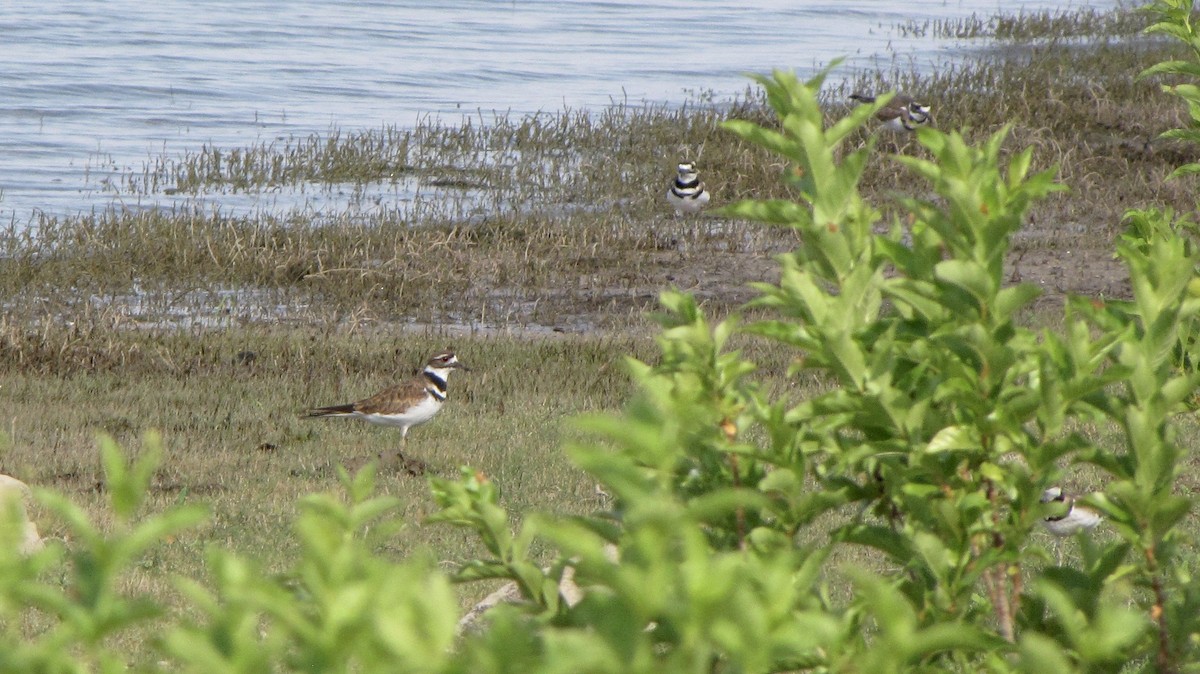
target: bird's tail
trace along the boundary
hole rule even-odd
[[[353,413],[353,404],[338,405],[316,408],[308,411],[304,416],[308,418],[319,417],[347,415]]]

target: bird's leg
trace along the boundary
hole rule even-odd
[[[406,435],[402,440],[401,448],[395,454],[395,468],[408,474],[415,477],[423,475],[426,473],[428,467],[426,463],[420,459],[406,457],[403,451],[407,444]]]
[[[406,432],[402,437],[400,447],[393,451],[384,450],[378,454],[380,468],[395,469],[402,463],[404,456],[403,451],[406,445]]]
[[[406,457],[404,450],[407,445],[407,434],[405,433],[402,438],[400,447],[393,452],[387,452],[380,455],[380,468],[385,467],[392,471],[403,472],[413,476],[421,476],[427,471],[427,465],[419,459]]]

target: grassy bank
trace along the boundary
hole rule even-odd
[[[183,157],[163,157],[118,180],[130,203],[147,194],[299,190],[376,194],[373,208],[319,213],[280,210],[253,217],[231,216],[213,209],[115,211],[37,222],[32,234],[15,228],[0,238],[0,288],[23,323],[49,317],[129,313],[127,295],[136,289],[140,301],[168,313],[230,312],[229,289],[251,289],[253,296],[231,311],[233,318],[255,319],[255,309],[283,307],[288,316],[330,325],[366,320],[551,327],[571,331],[635,326],[661,287],[673,285],[694,291],[714,308],[733,308],[749,297],[745,284],[772,275],[769,257],[794,243],[781,233],[718,217],[674,218],[661,197],[681,156],[696,157],[717,206],[747,197],[787,197],[777,164],[717,127],[726,118],[766,119],[762,101],[751,91],[735,102],[670,108],[627,106],[516,118],[475,118],[452,126],[428,121],[414,129],[363,130],[235,148],[207,148]],[[849,92],[899,87],[932,102],[939,127],[966,128],[976,141],[1007,123],[1014,124],[1011,147],[1035,146],[1037,166],[1058,165],[1070,192],[1036,208],[1018,246],[1013,273],[1043,284],[1050,293],[1121,294],[1124,286],[1107,254],[1123,209],[1151,203],[1191,209],[1189,184],[1162,180],[1174,167],[1195,157],[1194,149],[1155,140],[1158,133],[1180,123],[1181,107],[1135,73],[1169,55],[1168,45],[1136,36],[1142,16],[1085,11],[924,25],[912,29],[962,36],[963,60],[922,75],[900,66],[860,74],[827,90],[830,118],[845,113]],[[865,191],[882,205],[906,190],[907,177],[883,156],[867,171]]]
[[[429,353],[446,345],[435,337],[392,338],[384,334],[326,335],[304,330],[253,330],[161,337],[132,332],[115,335],[103,349],[126,354],[119,360],[49,376],[40,366],[6,368],[0,377],[6,412],[4,432],[10,439],[0,457],[4,470],[33,484],[59,490],[89,508],[99,509],[105,498],[95,436],[109,433],[136,454],[146,429],[161,429],[166,455],[154,482],[151,508],[199,498],[213,505],[212,523],[193,540],[181,540],[148,564],[148,571],[182,571],[198,563],[203,546],[213,543],[253,553],[271,565],[294,552],[290,526],[300,496],[337,487],[337,465],[361,460],[398,444],[398,432],[354,421],[300,419],[305,408],[363,397],[407,374]],[[434,422],[412,432],[408,453],[426,461],[435,473],[453,477],[459,465],[469,464],[504,486],[505,499],[518,508],[551,505],[572,512],[596,507],[593,489],[569,463],[559,446],[574,435],[568,421],[579,413],[614,407],[628,395],[628,383],[618,362],[623,353],[645,353],[647,343],[616,337],[590,340],[563,338],[533,341],[502,338],[453,340],[473,369],[450,382],[451,403]],[[446,529],[419,525],[431,507],[424,481],[393,474],[380,476],[380,490],[403,499],[411,526],[390,541],[400,556],[430,545],[447,559],[463,557],[462,540],[445,540]],[[62,531],[43,525],[51,537]]]

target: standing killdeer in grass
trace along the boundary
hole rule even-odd
[[[921,103],[910,96],[898,93],[892,97],[888,104],[879,110],[875,116],[886,128],[897,131],[914,131],[917,127],[931,123],[930,106]],[[850,96],[851,99],[866,104],[870,104],[876,101],[876,96],[855,93]]]
[[[460,362],[452,351],[447,350],[430,357],[419,376],[388,388],[370,397],[355,402],[312,409],[307,413],[306,417],[345,417],[362,419],[370,423],[401,428],[402,434],[402,449],[406,442],[407,434],[410,428],[429,421],[438,413],[447,397],[447,377],[453,369],[470,370]],[[404,460],[402,451],[397,451],[396,458]]]
[[[1096,510],[1084,505],[1076,504],[1074,498],[1066,496],[1061,488],[1056,486],[1045,490],[1042,495],[1040,501],[1044,504],[1055,504],[1054,513],[1044,518],[1043,524],[1053,535],[1063,537],[1072,535],[1080,531],[1089,531],[1097,526],[1103,518]]]
[[[677,213],[697,213],[710,201],[710,195],[701,180],[693,162],[680,162],[677,167],[677,175],[667,195],[667,200],[675,209]]]

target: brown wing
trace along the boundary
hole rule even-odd
[[[379,413],[384,414],[402,412],[423,398],[426,394],[424,382],[418,379],[413,379],[388,388],[370,397],[351,404],[352,410],[365,414]]]
[[[425,395],[424,383],[418,379],[413,379],[388,388],[374,395],[356,402],[322,407],[310,410],[306,416],[315,417],[351,414],[357,412],[366,414],[377,413],[385,413],[402,411]]]
[[[913,97],[905,94],[897,94],[889,101],[887,105],[876,112],[875,117],[881,121],[886,122],[892,120],[898,116],[911,117],[908,110],[909,106],[917,100]]]

